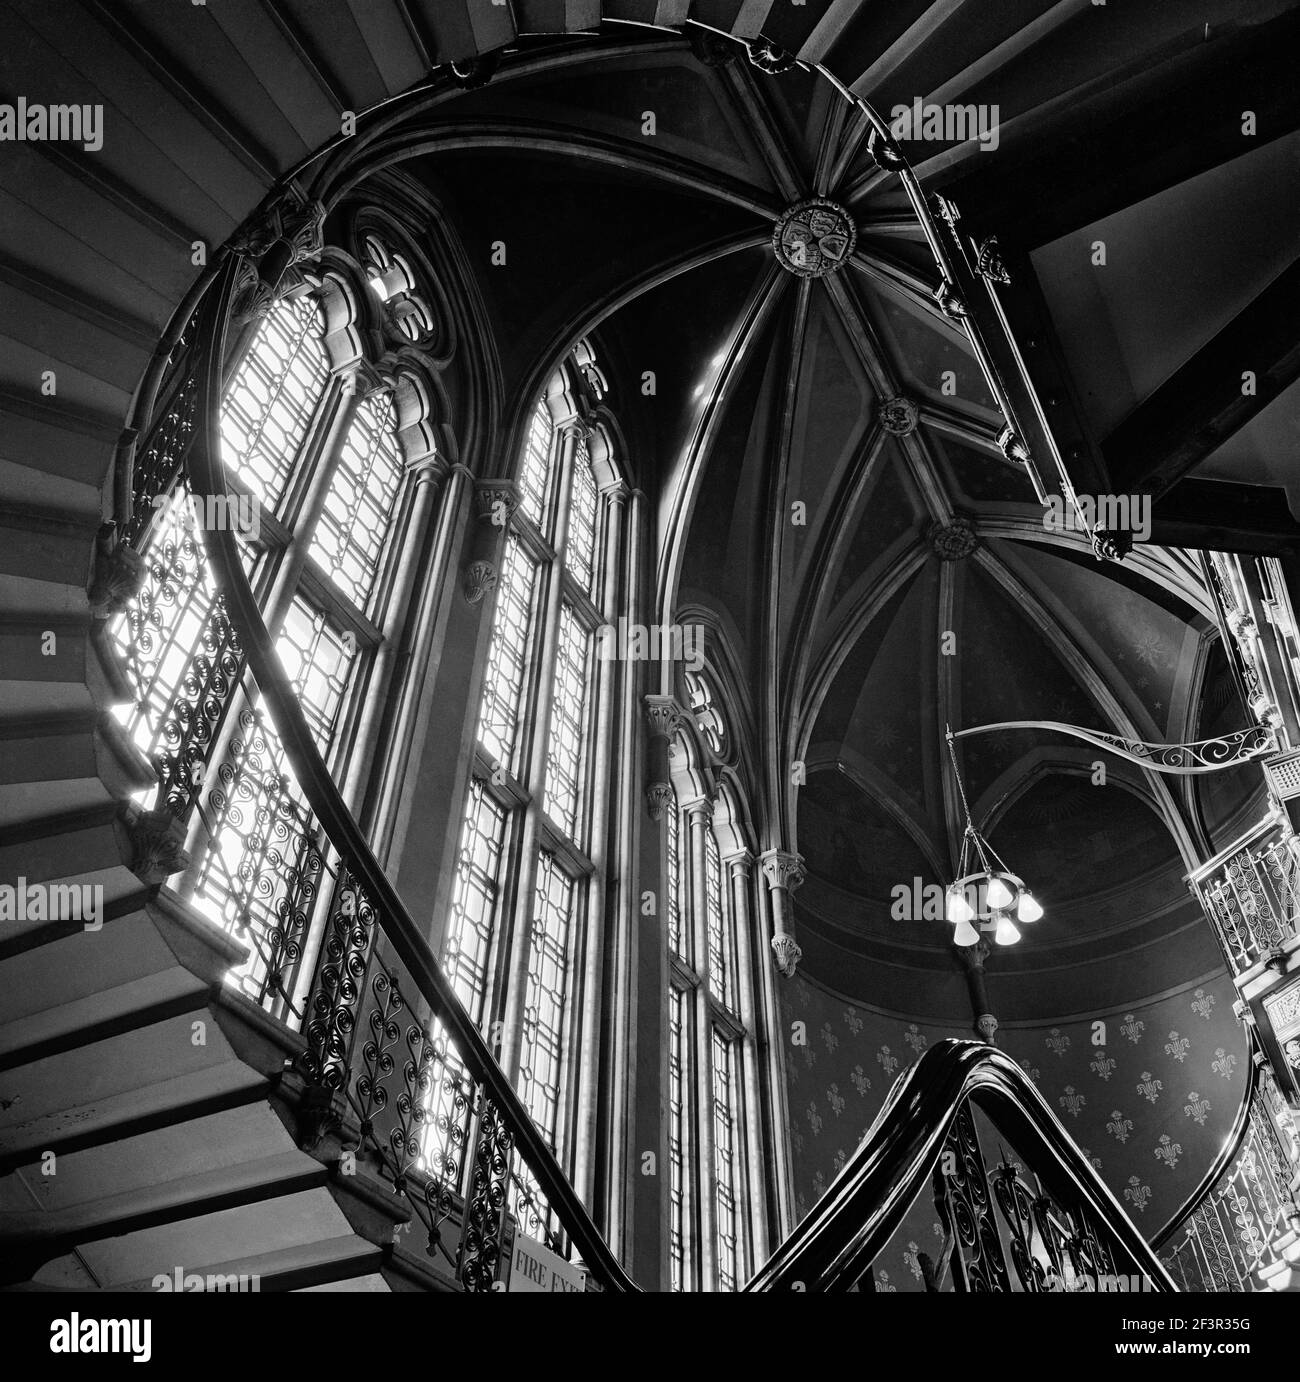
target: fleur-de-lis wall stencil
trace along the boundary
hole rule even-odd
[[[1153,1077],[1150,1071],[1144,1071],[1140,1080],[1136,1086],[1137,1090],[1154,1105],[1159,1096],[1159,1092],[1163,1087],[1163,1081]]]
[[[827,1021],[822,1026],[820,1033],[828,1054],[833,1053],[837,1048],[839,1044],[838,1038],[835,1034],[829,1021]]]
[[[1090,1067],[1102,1080],[1108,1081],[1116,1067],[1116,1061],[1106,1053],[1104,1049],[1096,1051]]]
[[[1058,1100],[1058,1104],[1073,1117],[1077,1119],[1081,1110],[1086,1104],[1085,1096],[1078,1094],[1073,1086],[1066,1086],[1063,1094]]]
[[[1134,1044],[1138,1043],[1146,1025],[1143,1020],[1137,1018],[1132,1014],[1126,1014],[1119,1030]]]
[[[1113,1110],[1111,1116],[1111,1120],[1106,1123],[1107,1130],[1121,1145],[1126,1143],[1134,1125],[1132,1120],[1125,1118],[1121,1111]]]
[[[1185,1061],[1190,1043],[1190,1039],[1179,1035],[1178,1031],[1170,1031],[1169,1040],[1165,1045],[1165,1051],[1176,1061],[1180,1063]]]
[[[864,1024],[854,1008],[850,1007],[844,1011],[844,1021],[850,1032],[854,1037],[861,1033]]]
[[[871,1086],[871,1081],[866,1075],[861,1064],[857,1064],[852,1072],[851,1079],[860,1097],[865,1097],[867,1091]]]
[[[899,1059],[891,1054],[889,1045],[883,1045],[877,1055],[877,1060],[882,1067],[887,1078],[891,1077],[900,1064]]]
[[[1071,1044],[1069,1036],[1061,1033],[1059,1028],[1052,1027],[1045,1042],[1048,1048],[1059,1057],[1063,1057]]]
[[[1143,1184],[1137,1174],[1129,1177],[1128,1184],[1123,1193],[1124,1198],[1133,1204],[1134,1208],[1140,1212],[1145,1210],[1152,1193],[1149,1185]]]
[[[1209,1022],[1216,1000],[1213,995],[1206,994],[1202,988],[1197,988],[1194,992],[1194,996],[1191,1006],[1192,1010]]]
[[[815,1101],[809,1103],[806,1115],[814,1138],[819,1135],[823,1125],[823,1121],[818,1112],[817,1106]]]
[[[845,1106],[845,1099],[840,1095],[837,1083],[832,1083],[827,1090],[827,1099],[831,1109],[836,1117],[840,1116]]]
[[[922,1279],[923,1273],[917,1257],[920,1245],[914,1241],[908,1241],[907,1250],[904,1255],[904,1260],[911,1271],[914,1278],[918,1280]]]
[[[1159,1159],[1171,1170],[1176,1168],[1182,1151],[1181,1144],[1172,1140],[1167,1134],[1161,1134],[1158,1146],[1154,1148],[1154,1155]]]
[[[1210,1106],[1209,1101],[1201,1098],[1197,1092],[1191,1092],[1188,1097],[1188,1102],[1184,1106],[1185,1115],[1194,1119],[1198,1126],[1204,1126]]]
[[[927,1038],[919,1030],[917,1024],[912,1023],[904,1035],[904,1039],[914,1052],[919,1053],[927,1047]]]
[[[1225,1079],[1230,1079],[1237,1064],[1237,1056],[1227,1053],[1223,1047],[1217,1047],[1215,1051],[1215,1058],[1211,1064],[1211,1068],[1220,1076]]]

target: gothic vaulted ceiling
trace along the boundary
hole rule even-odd
[[[587,334],[597,345],[631,473],[655,514],[657,565],[648,618],[703,623],[761,847],[795,847],[807,861],[795,915],[807,973],[854,997],[916,1018],[952,1019],[954,962],[943,922],[897,916],[895,889],[952,877],[963,824],[943,732],[1008,720],[1055,720],[1150,741],[1189,740],[1240,727],[1238,704],[1191,554],[1143,545],[1121,564],[1097,562],[1081,535],[1048,531],[1026,476],[996,445],[1002,423],[962,329],[936,306],[934,259],[898,183],[869,156],[866,122],[815,72],[761,73],[735,48],[629,33],[627,41],[545,49],[506,64],[483,89],[447,93],[390,138],[396,155],[383,177],[433,196],[460,237],[497,353],[499,399],[524,399],[560,351]],[[1240,823],[1254,778],[1248,769],[1200,785],[1143,772],[1047,731],[1011,731],[963,741],[957,752],[974,817],[1049,910],[1031,938],[990,967],[996,1009],[1005,1019],[1042,1020],[1140,1001],[1211,973],[1219,959],[1181,879]],[[1119,351],[1112,371],[1130,368],[1138,347],[1119,348],[1141,284],[1130,276],[1108,316],[1092,297],[1071,317],[1077,270],[1058,246],[1040,261],[1093,414],[1107,398],[1089,344]],[[815,252],[791,268],[774,254],[773,233],[788,209],[817,198],[833,203],[810,237],[831,235],[830,270]],[[978,154],[927,155],[930,174],[980,190]],[[1164,320],[1166,354],[1178,355],[1177,323]],[[1111,400],[1109,426],[1134,403]]]

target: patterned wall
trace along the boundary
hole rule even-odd
[[[1247,1048],[1243,1030],[1231,1011],[1236,992],[1226,976],[1183,989],[1149,1005],[1103,1015],[1105,1045],[1095,1045],[1091,1021],[1001,1029],[997,1045],[1020,1063],[1140,1228],[1154,1235],[1191,1194],[1224,1143],[1244,1095]],[[788,1050],[792,1148],[797,1208],[801,1218],[829,1186],[872,1123],[897,1075],[935,1041],[946,1037],[971,1038],[970,1027],[907,1022],[848,1002],[799,975],[781,986]],[[876,1264],[878,1289],[921,1289],[915,1251],[936,1255],[941,1236],[932,1203],[923,1195]],[[794,1023],[804,1023],[800,1045]]]

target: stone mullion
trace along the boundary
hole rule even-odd
[[[573,1183],[584,1203],[593,1204],[596,1176],[598,1108],[601,1058],[600,1042],[605,996],[602,981],[605,957],[605,913],[607,892],[611,890],[610,868],[612,829],[610,806],[615,765],[617,663],[592,657],[590,696],[595,710],[592,761],[586,776],[592,790],[587,817],[590,824],[588,848],[595,865],[585,900],[584,944],[580,954],[582,984],[575,986],[575,1009],[580,1027],[575,1096]],[[626,490],[621,484],[605,491],[604,551],[597,577],[604,621],[612,622],[617,618],[623,595],[622,573],[619,561]]]

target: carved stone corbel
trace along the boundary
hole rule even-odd
[[[158,809],[144,810],[134,803],[126,803],[120,816],[130,843],[131,860],[128,868],[145,884],[151,886],[164,883],[173,876],[186,870],[190,864],[190,857],[184,846],[186,831],[184,824],[165,810]]]
[[[147,566],[142,555],[125,542],[118,541],[116,524],[106,523],[101,527],[97,536],[92,577],[88,590],[88,598],[92,615],[97,618],[107,618],[122,611],[139,592]]]
[[[684,713],[673,696],[647,695],[644,699],[647,727],[646,798],[648,814],[652,821],[660,821],[673,798],[669,760],[669,746],[673,736],[683,723]]]
[[[469,559],[462,571],[462,591],[467,604],[476,605],[497,583],[501,547],[512,516],[519,504],[519,492],[514,481],[503,479],[489,479],[475,482],[476,524]]]

